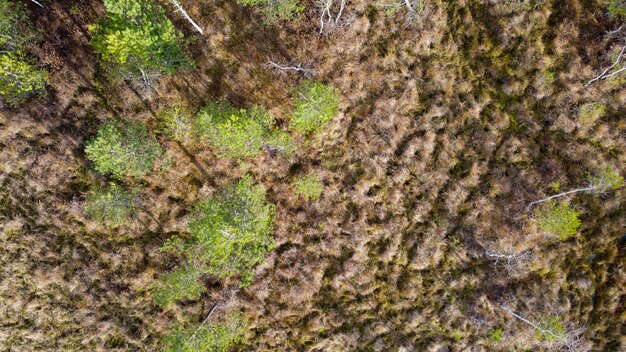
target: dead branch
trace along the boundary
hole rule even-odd
[[[602,72],[601,74],[588,82],[585,86],[585,87],[590,85],[596,81],[605,79],[625,70],[626,70],[626,67],[621,68],[617,71],[607,75],[607,73],[620,63],[620,61],[625,50],[626,50],[626,46],[624,46],[621,50],[613,64]]]
[[[299,63],[295,66],[289,66],[278,63],[271,60],[269,61],[268,62],[268,66],[277,70],[282,71],[293,71],[301,73],[306,75],[313,74],[315,70],[302,67],[302,64]]]
[[[178,10],[175,12],[181,12],[183,15],[192,25],[201,35],[203,35],[203,31],[190,16],[184,9],[181,5],[177,0],[170,0]]]

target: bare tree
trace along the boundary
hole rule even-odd
[[[587,186],[560,193],[558,194],[531,202],[528,206],[532,206],[541,203],[560,197],[579,192],[602,193],[611,189],[615,189],[621,186],[623,179],[620,175],[609,167],[607,167],[599,172],[596,176],[589,178]]]
[[[272,68],[279,71],[292,71],[303,74],[303,75],[308,76],[312,75],[314,74],[314,70],[302,66],[302,64],[300,63],[294,65],[284,64],[278,63],[272,60],[269,60],[267,65],[271,68]]]
[[[41,7],[42,8],[44,8],[44,5],[39,2],[35,0],[32,0],[30,1]]]
[[[531,250],[524,250],[520,252],[508,251],[499,252],[486,251],[485,254],[486,257],[494,262],[494,267],[498,268],[501,267],[508,271],[512,271],[518,268],[525,267],[527,263],[531,259],[533,255]]]
[[[499,307],[511,316],[519,320],[532,327],[541,334],[556,347],[562,349],[572,352],[578,352],[587,351],[589,347],[584,340],[583,336],[585,329],[584,327],[574,328],[569,328],[555,329],[550,327],[549,324],[536,323],[521,315],[514,312],[512,309],[505,305],[499,305]]]
[[[335,0],[318,0],[317,2],[318,6],[321,10],[320,21],[320,34],[322,34],[324,30],[325,24],[332,25],[336,25],[338,24],[344,10],[346,0],[340,0],[338,13],[337,11],[337,17],[333,17],[332,12],[331,14],[331,9],[335,3]]]
[[[179,12],[183,14],[183,15],[192,25],[199,33],[203,35],[203,31],[190,16],[177,0],[170,0],[175,7],[177,8],[176,12]]]
[[[626,70],[626,66],[621,66],[616,70],[610,73],[609,72],[621,63],[623,54],[626,50],[626,46],[624,46],[619,53],[612,65],[607,68],[599,75],[588,82],[585,86],[588,86],[597,81],[606,79]],[[621,31],[621,26],[620,29]]]

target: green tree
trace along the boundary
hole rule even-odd
[[[259,8],[268,22],[274,22],[278,20],[291,20],[298,16],[304,9],[304,7],[299,0],[237,0],[237,3],[241,5],[255,7]]]
[[[36,43],[39,39],[38,34],[31,25],[24,5],[19,2],[12,2],[5,0],[0,0],[0,52],[13,52],[22,51],[25,45]]]
[[[177,327],[168,335],[164,338],[165,352],[225,352],[242,340],[244,329],[244,321],[237,315],[231,315],[227,318],[225,323],[203,323],[199,328],[189,328]]]
[[[222,277],[241,274],[241,287],[251,284],[254,273],[254,267],[264,261],[264,255],[275,247],[275,242],[271,232],[273,228],[274,206],[266,202],[264,186],[254,184],[250,176],[246,176],[239,183],[223,190],[220,196],[196,203],[193,211],[194,217],[189,224],[189,231],[193,239],[194,245],[189,251],[189,255],[207,264],[207,273]]]
[[[536,216],[540,229],[550,234],[553,234],[557,236],[562,240],[575,235],[581,223],[579,219],[579,212],[573,209],[566,203],[557,203],[554,201],[550,201],[536,210]]]
[[[148,87],[152,87],[151,78],[161,73],[171,74],[180,68],[190,64],[184,52],[184,44],[182,34],[176,30],[159,5],[152,0],[104,0],[104,4],[107,10],[107,18],[89,28],[94,33],[91,43],[95,51],[101,55],[104,60],[112,64],[126,80],[139,78]]]
[[[172,139],[181,143],[189,142],[193,137],[192,120],[191,115],[185,106],[175,105],[166,109],[159,114],[159,125],[160,131]]]
[[[335,89],[319,82],[311,81],[306,81],[294,91],[295,105],[295,111],[289,127],[298,132],[306,134],[316,132],[337,114],[338,111],[339,97]]]
[[[156,304],[163,308],[178,300],[183,298],[193,300],[198,299],[205,290],[200,278],[203,274],[203,270],[190,263],[187,263],[169,273],[162,275],[160,279],[155,285],[153,289],[153,298]]]
[[[9,105],[17,105],[44,90],[48,80],[47,72],[39,69],[32,65],[26,53],[26,46],[36,44],[39,40],[39,36],[30,23],[24,6],[20,3],[15,3],[4,0],[0,0],[0,95]]]
[[[118,179],[122,179],[128,176],[143,176],[153,171],[155,162],[163,156],[163,150],[154,137],[149,134],[145,126],[138,122],[125,122],[117,117],[104,123],[95,138],[87,143],[85,150],[86,155],[94,164],[95,169],[104,174],[111,174]]]
[[[324,188],[324,187],[317,174],[310,174],[308,175],[300,176],[294,180],[293,185],[295,189],[295,193],[301,196],[307,200],[318,200],[320,197]]]
[[[85,210],[92,219],[103,222],[110,226],[114,227],[123,224],[128,218],[133,211],[137,208],[138,204],[136,193],[127,191],[115,183],[112,182],[103,187],[99,186],[94,186],[87,196],[87,201],[85,206]]]
[[[618,17],[625,16],[626,14],[626,0],[604,0],[605,4],[608,6],[608,10],[611,17]]]
[[[45,88],[48,81],[48,76],[46,71],[38,69],[27,61],[27,57],[14,53],[10,52],[8,53],[0,54],[0,94],[7,103],[11,105],[18,105],[34,95],[41,93]]]
[[[216,149],[216,153],[221,157],[227,157],[240,158],[253,157],[259,154],[262,148],[267,147],[288,153],[294,151],[290,136],[283,132],[272,129],[275,121],[274,116],[265,109],[259,106],[254,106],[249,109],[236,109],[224,101],[217,101],[209,104],[199,112],[194,124],[194,129],[199,136],[207,139]]]

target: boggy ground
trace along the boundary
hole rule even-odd
[[[425,13],[409,21],[404,10],[388,16],[380,4],[349,0],[339,23],[320,37],[316,10],[311,2],[298,22],[265,26],[258,15],[229,1],[182,2],[192,16],[207,30],[202,38],[164,1],[169,16],[191,41],[189,51],[196,68],[162,79],[156,92],[150,94],[106,78],[106,71],[88,45],[88,25],[104,14],[100,3],[89,1],[50,1],[44,10],[30,3],[31,17],[45,38],[35,53],[52,74],[49,95],[17,109],[3,109],[0,115],[0,345],[3,351],[152,351],[160,349],[160,340],[176,320],[202,321],[213,304],[219,305],[212,319],[240,310],[250,326],[240,351],[536,351],[550,348],[530,327],[510,317],[499,306],[503,304],[532,320],[558,314],[571,327],[584,327],[584,345],[594,351],[617,351],[623,348],[624,265],[625,189],[601,195],[579,195],[569,199],[582,214],[579,235],[562,242],[540,233],[526,204],[543,196],[584,185],[586,174],[609,163],[625,175],[626,127],[623,82],[615,79],[585,87],[585,83],[606,66],[620,41],[604,34],[620,26],[594,1],[427,1]],[[224,97],[237,106],[260,104],[274,111],[284,129],[291,111],[290,90],[304,77],[268,68],[267,61],[301,64],[315,70],[312,77],[337,87],[341,96],[340,113],[317,138],[298,138],[299,150],[291,158],[267,153],[244,163],[216,158],[206,145],[181,145],[158,135],[172,166],[132,184],[144,193],[143,207],[131,224],[111,231],[87,219],[81,207],[90,184],[105,180],[91,170],[82,149],[104,119],[115,114],[141,119],[156,131],[156,112],[176,101],[197,109],[212,98]],[[247,172],[268,188],[268,199],[277,205],[275,234],[278,244],[247,289],[237,289],[237,281],[206,278],[208,293],[198,302],[184,302],[164,312],[154,305],[147,288],[158,276],[176,266],[178,259],[157,250],[169,236],[185,230],[189,206]],[[321,200],[309,203],[295,196],[289,182],[303,171],[317,171],[326,186]],[[603,101],[607,113],[597,118],[579,118],[581,105]],[[509,265],[494,262],[487,253],[522,253],[521,259]],[[497,328],[504,332],[498,342],[491,333]]]

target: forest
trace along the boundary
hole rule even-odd
[[[0,0],[0,351],[154,351],[177,352],[296,351],[452,352],[457,351],[624,351],[626,347],[626,47],[626,0]]]

